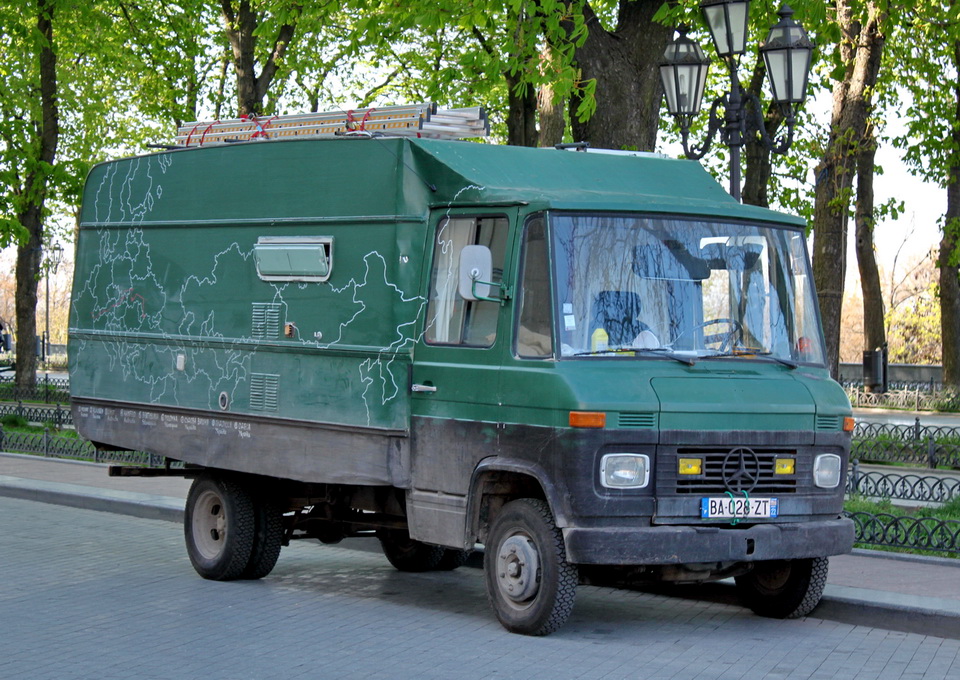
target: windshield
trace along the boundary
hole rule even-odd
[[[630,215],[583,215],[551,214],[552,240],[557,282],[556,309],[563,356],[587,356],[631,352],[649,356],[657,353],[691,360],[715,356],[766,356],[786,362],[823,363],[824,356],[803,231],[750,224]]]

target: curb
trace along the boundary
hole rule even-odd
[[[41,481],[0,475],[0,496],[67,506],[82,509],[116,513],[147,519],[156,519],[177,522],[183,522],[184,501],[181,499],[149,494],[101,489],[81,485],[47,481]]]

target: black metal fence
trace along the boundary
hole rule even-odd
[[[922,426],[918,417],[913,425],[901,425],[870,423],[858,423],[854,432],[851,451],[851,459],[867,462],[896,463],[933,468],[940,466],[960,468],[960,428]]]
[[[163,467],[165,463],[164,457],[143,452],[127,451],[100,451],[89,441],[76,437],[53,434],[49,431],[38,433],[13,432],[0,428],[0,451],[26,453],[73,460],[83,460],[102,463],[131,464],[153,467]]]
[[[20,401],[15,403],[9,402],[0,402],[0,417],[11,415],[19,416],[32,423],[51,424],[57,428],[61,428],[73,425],[72,413],[68,405],[64,404],[43,405],[34,403]]]
[[[14,376],[4,375],[0,377],[0,401],[27,401],[47,403],[69,403],[69,380],[65,378],[51,378],[47,376],[39,377],[34,388],[22,388],[17,386],[14,381]]]
[[[881,498],[922,503],[946,503],[960,496],[960,478],[928,475],[871,470],[865,471],[855,462],[850,468],[847,480],[846,493],[872,498]]]
[[[844,387],[853,407],[872,408],[888,408],[921,411],[944,411],[955,412],[960,411],[960,393],[950,388],[944,388],[941,384],[929,382],[909,383],[890,383],[888,391],[881,393],[867,392],[861,383],[844,382]]]
[[[856,533],[856,542],[863,545],[900,548],[945,553],[960,553],[960,521],[923,517],[896,516],[884,513],[875,514],[863,512],[844,513],[854,521]]]

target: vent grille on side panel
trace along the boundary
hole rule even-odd
[[[629,412],[621,412],[619,415],[619,428],[647,429],[652,429],[656,427],[657,423],[657,414],[653,413]]]
[[[250,392],[250,408],[253,410],[264,411],[278,411],[279,375],[255,373],[251,375]]]
[[[280,305],[275,303],[253,303],[252,308],[252,329],[251,334],[253,339],[258,340],[275,339],[280,336]]]
[[[817,431],[826,431],[841,430],[841,423],[840,416],[832,415],[831,416],[825,415],[816,415],[815,426]]]

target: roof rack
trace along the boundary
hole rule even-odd
[[[489,121],[483,107],[440,109],[433,102],[423,104],[277,116],[250,116],[220,121],[198,121],[187,123],[179,128],[176,140],[178,146],[185,147],[265,139],[274,139],[305,136],[340,136],[363,133],[375,135],[406,136],[446,139],[485,137],[489,135]]]

